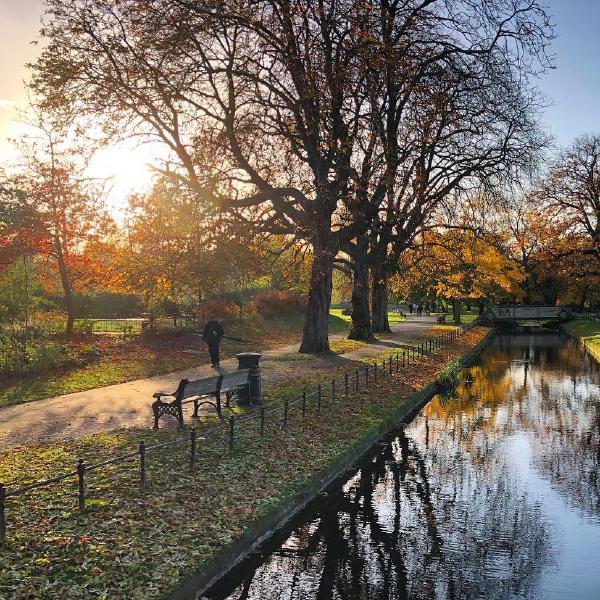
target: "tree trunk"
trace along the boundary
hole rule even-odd
[[[371,317],[369,305],[369,280],[368,257],[367,253],[368,247],[366,236],[362,236],[357,240],[356,251],[353,261],[353,268],[354,274],[353,279],[352,300],[352,323],[348,337],[350,339],[368,341],[373,338],[371,326]]]
[[[589,288],[588,286],[585,286],[582,292],[578,308],[579,313],[584,312],[585,308],[585,304],[587,299]]]
[[[61,242],[57,235],[55,236],[54,243],[56,257],[61,283],[63,290],[65,303],[65,307],[67,314],[67,320],[65,330],[66,336],[70,336],[73,334],[74,322],[74,307],[72,290],[64,258]]]
[[[453,317],[455,325],[460,325],[461,323],[461,301],[454,298],[452,300],[453,313]]]
[[[388,302],[387,275],[384,269],[381,265],[377,264],[372,267],[372,326],[373,332],[391,332],[388,316]]]
[[[328,235],[324,235],[321,239],[313,243],[313,260],[305,320],[302,341],[299,349],[300,353],[324,353],[329,351],[328,332],[328,319],[331,300],[333,263],[334,254],[328,246]]]

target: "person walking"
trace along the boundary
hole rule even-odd
[[[410,314],[411,316],[413,313],[413,304],[414,303],[410,302],[409,301],[408,306]]]
[[[210,357],[213,368],[220,368],[219,344],[224,332],[222,327],[213,314],[210,314],[207,322],[203,330],[202,339],[207,343]]]

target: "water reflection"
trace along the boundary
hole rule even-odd
[[[275,540],[207,594],[210,599],[304,599],[491,598],[596,598],[600,585],[600,496],[597,473],[600,456],[600,375],[598,367],[573,343],[556,335],[503,335],[488,349],[451,397],[435,397],[408,427],[390,440],[339,489],[304,514],[282,541]]]

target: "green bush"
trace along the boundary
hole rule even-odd
[[[95,321],[91,319],[83,319],[79,320],[76,320],[74,326],[74,330],[78,333],[87,335],[91,335],[94,331]]]
[[[16,377],[53,369],[58,367],[76,364],[77,360],[72,352],[55,341],[37,338],[21,340],[9,335],[0,335],[0,376],[7,377]]]
[[[452,389],[456,386],[462,367],[460,361],[454,360],[445,364],[438,374],[437,381],[438,386],[443,389]]]

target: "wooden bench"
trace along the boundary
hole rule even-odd
[[[446,316],[444,315],[442,315],[437,318],[437,324],[445,324],[446,322]]]
[[[238,393],[241,388],[249,385],[249,377],[250,369],[241,369],[234,372],[207,378],[195,380],[182,379],[174,392],[157,392],[152,395],[155,399],[152,405],[154,416],[154,429],[158,429],[158,420],[165,415],[171,415],[179,421],[179,427],[183,427],[183,404],[194,403],[193,417],[198,419],[199,407],[204,404],[211,404],[215,409],[220,419],[221,415],[221,393],[226,393],[226,407],[229,407],[231,398]],[[165,402],[162,398],[167,396],[175,398],[170,402]]]

